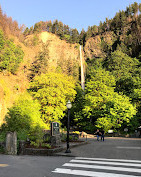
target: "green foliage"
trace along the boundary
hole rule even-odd
[[[37,148],[41,145],[37,142],[32,141],[31,140],[30,145],[36,147]]]
[[[46,74],[42,74],[39,76],[35,77],[34,81],[32,82],[30,86],[30,90],[34,97],[35,98],[39,101],[41,105],[41,109],[42,117],[43,121],[48,125],[49,125],[51,121],[60,121],[60,119],[64,116],[64,112],[66,109],[66,103],[69,99],[72,101],[74,100],[76,92],[74,89],[75,89],[75,83],[72,77],[67,76],[61,73],[51,73],[53,72]]]
[[[107,67],[109,71],[111,71],[114,76],[116,76],[117,80],[122,77],[125,76],[132,77],[133,73],[134,75],[135,70],[138,66],[139,65],[139,61],[135,58],[132,58],[130,57],[126,54],[122,52],[117,50],[118,51],[113,52],[107,61]]]
[[[19,66],[19,65],[23,59],[24,54],[20,47],[15,45],[12,41],[8,40],[4,40],[3,45],[1,43],[1,47],[2,49],[0,53],[0,71],[5,70],[6,70],[12,73],[12,75],[13,73],[14,75],[17,70]]]
[[[77,29],[72,29],[67,25],[63,24],[61,21],[55,20],[54,22],[53,20],[53,24],[51,21],[47,21],[45,22],[41,21],[37,23],[35,23],[34,28],[32,26],[29,30],[27,27],[23,33],[25,37],[26,36],[30,34],[36,34],[42,31],[52,32],[52,33],[57,35],[59,36],[61,40],[65,40],[70,43],[79,43],[79,33]]]
[[[115,76],[116,80],[116,85],[115,90],[116,92],[124,94],[130,97],[134,103],[139,101],[139,95],[135,92],[138,90],[140,90],[141,86],[141,74],[140,63],[138,59],[129,57],[128,55],[120,51],[116,51],[114,52],[113,52],[107,61],[107,67],[110,72]]]
[[[0,153],[3,154],[5,153],[5,148],[1,146],[0,147]]]
[[[79,41],[79,34],[77,30],[78,29],[72,29],[71,34],[71,39],[72,43],[78,43]]]
[[[43,148],[44,147],[50,149],[51,149],[51,145],[46,143],[41,143],[40,141],[36,141],[38,142],[31,141],[30,145],[35,147],[36,148],[42,147]]]
[[[17,132],[17,138],[18,140],[22,140],[27,141],[28,136],[29,132],[29,130],[23,129],[19,130]]]
[[[37,148],[42,147],[52,148],[51,147],[51,145],[47,143],[43,143],[45,142],[43,139],[44,133],[42,129],[38,126],[35,127],[37,128],[30,132],[30,133],[28,137],[30,141],[30,145],[32,146],[32,145]]]
[[[84,114],[85,115],[93,122],[95,122],[97,127],[100,128],[104,128],[106,132],[108,129],[113,128],[115,129],[121,127],[122,123],[126,121],[127,125],[136,113],[136,109],[135,108],[130,102],[129,98],[123,95],[119,95],[118,93],[114,92],[115,79],[114,78],[110,73],[100,68],[100,69],[93,70],[93,72],[90,78],[87,82],[86,87],[85,102],[85,106],[83,110]],[[117,121],[120,120],[119,122]]]
[[[65,134],[63,134],[61,140],[62,141],[67,141],[67,135]],[[73,136],[69,135],[69,141],[73,141]],[[75,139],[78,140],[78,139],[79,138]]]
[[[0,50],[2,50],[4,46],[4,42],[5,44],[3,33],[1,29],[0,31]]]
[[[46,73],[48,69],[49,51],[48,53],[48,44],[44,45],[43,44],[42,51],[36,56],[36,60],[33,62],[31,67],[30,70],[31,71],[28,77],[32,80],[36,75],[40,75],[42,73]]]
[[[3,131],[1,131],[0,134],[0,142],[4,142],[6,137],[6,133]]]
[[[82,109],[84,108],[84,93],[80,85],[77,85],[76,88],[75,87],[77,93],[74,101],[73,107],[71,108],[71,112],[70,116],[71,118],[70,122],[71,126],[75,126],[77,125],[78,127],[82,126],[83,128],[84,117],[82,113]],[[66,120],[66,116],[64,119]]]
[[[64,38],[66,41],[70,41],[70,35],[65,34],[64,37]]]
[[[40,109],[40,104],[36,101],[32,100],[31,96],[27,94],[28,95],[23,95],[17,100],[13,106],[14,107],[9,108],[8,112],[5,118],[7,129],[7,130],[12,131],[23,132],[21,131],[29,132],[36,130],[38,126],[41,129],[46,128],[46,126],[43,122],[41,118]],[[23,133],[24,136],[24,132]]]
[[[39,40],[38,36],[36,35],[34,35],[33,40],[33,45],[36,46],[38,44]]]

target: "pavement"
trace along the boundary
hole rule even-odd
[[[70,150],[71,148],[71,153],[66,153],[67,146],[66,142],[61,144],[61,145],[63,148],[63,150],[61,152],[55,153],[52,155],[57,156],[62,156],[71,157],[75,157],[77,156],[73,150],[74,147],[78,147],[84,145],[92,143],[90,142],[94,143],[92,142],[97,142],[97,137],[95,136],[91,136],[87,137],[81,138],[78,139],[82,142],[69,142]],[[105,137],[105,141],[116,140],[120,142],[123,141],[127,141],[125,140],[130,141],[135,141],[133,140],[137,141],[141,141],[141,138],[134,138],[118,137]]]
[[[118,174],[123,174],[123,176],[129,176],[133,175],[137,176],[141,176],[141,171],[139,175],[139,173],[132,173],[133,166],[128,168],[130,172],[121,171],[122,167],[120,164],[118,167],[118,171],[113,170],[114,164],[110,166],[110,170],[107,170],[107,161],[111,161],[113,158],[113,163],[119,163],[123,161],[125,164],[125,161],[132,165],[136,165],[137,161],[141,164],[141,149],[141,138],[137,138],[105,137],[105,141],[97,141],[96,137],[91,137],[86,139],[80,138],[80,140],[85,140],[83,145],[79,143],[70,142],[70,147],[71,153],[65,153],[66,147],[66,143],[62,143],[63,148],[64,147],[63,151],[52,156],[43,156],[21,155],[17,156],[7,155],[0,155],[0,177],[39,177],[69,177],[69,174],[62,173],[58,173],[57,169],[61,169],[67,170],[71,169],[71,172],[78,172],[82,171],[83,175],[79,176],[89,176],[84,174],[83,173],[85,171],[92,173],[98,173],[100,177],[107,176],[107,174],[113,177],[118,176],[122,176]],[[97,162],[94,165],[95,169],[85,168],[79,167],[77,166],[81,164],[75,160],[84,160],[88,159],[93,162],[95,158]],[[76,167],[65,166],[65,164],[71,165],[75,163],[71,160],[75,161]],[[103,161],[104,165],[102,170],[100,166],[99,161]],[[139,167],[135,167],[134,170],[140,170]],[[86,162],[82,165],[88,165]],[[75,174],[71,174],[71,176],[75,176]],[[90,176],[95,176],[94,174]],[[126,166],[124,169],[128,167]],[[56,173],[52,173],[55,172],[56,170]],[[135,163],[132,162],[135,161]]]
[[[79,138],[79,141],[73,142],[69,142],[69,147],[72,148],[79,146],[81,146],[89,143],[93,138]],[[67,153],[65,152],[67,148],[67,143],[66,142],[62,142],[60,146],[64,148],[63,149],[61,152],[54,153],[53,155],[56,156],[64,156],[73,157],[75,156],[71,153]]]

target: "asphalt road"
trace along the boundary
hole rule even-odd
[[[124,159],[132,159],[141,160],[141,139],[136,139],[118,138],[105,138],[105,140],[104,142],[98,141],[95,139],[91,139],[93,140],[89,141],[89,144],[74,148],[71,151],[73,156],[84,157],[90,157],[105,158]]]
[[[133,139],[111,139],[107,138],[104,142],[99,141],[99,142],[95,139],[91,140],[88,144],[77,147],[71,149],[71,157],[65,156],[18,156],[4,155],[0,155],[0,177],[63,177],[82,176],[86,176],[109,177],[128,177],[141,176],[141,140]],[[60,155],[66,155],[63,151]]]

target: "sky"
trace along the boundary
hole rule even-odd
[[[17,21],[19,25],[19,26],[24,24],[25,26],[30,28],[32,26],[36,23],[40,21],[47,21],[51,20],[52,22],[57,19],[57,20],[62,22],[63,24],[67,25],[71,28],[76,28],[80,33],[82,29],[83,28],[86,32],[88,27],[88,26],[99,25],[100,21],[104,22],[106,18],[106,17],[110,19],[114,17],[116,13],[120,10],[126,10],[126,7],[135,2],[140,3],[141,3],[141,0],[0,0],[0,4],[4,14],[5,13],[6,13],[8,17],[12,16],[12,19]]]

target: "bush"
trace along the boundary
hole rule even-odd
[[[4,147],[0,146],[0,153],[4,154],[5,152],[5,151]]]
[[[47,128],[46,124],[42,121],[40,111],[40,104],[36,101],[32,100],[32,98],[30,95],[26,94],[25,94],[21,96],[20,97],[15,103],[13,107],[9,108],[9,110],[5,118],[6,124],[5,129],[8,131],[14,131],[18,132],[19,136],[20,138],[20,136],[25,139],[26,137],[26,135],[30,135],[33,132],[39,132],[38,128],[39,129],[41,130]]]
[[[6,138],[6,133],[4,132],[0,132],[0,142],[4,142]]]

